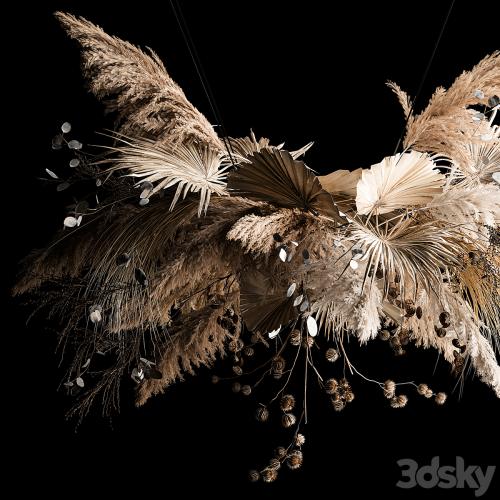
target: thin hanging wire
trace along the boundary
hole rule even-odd
[[[407,124],[416,103],[420,95],[428,75],[433,62],[446,27],[455,3],[455,0],[451,0],[445,19],[438,36],[437,40],[435,44],[431,55],[417,90],[415,97],[412,102],[410,108],[403,130],[399,138],[395,149],[393,154],[395,155],[398,150],[406,130]]]
[[[233,151],[218,107],[204,71],[193,40],[191,36],[180,6],[177,0],[170,0],[171,7],[194,65],[198,76],[212,112],[216,121],[220,125],[222,133],[222,139],[229,156],[232,165],[236,168],[233,158]]]

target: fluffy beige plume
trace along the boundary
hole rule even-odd
[[[486,105],[489,97],[500,94],[500,52],[496,51],[479,62],[472,70],[464,72],[459,76],[448,90],[439,87],[431,98],[427,107],[418,115],[413,114],[408,118],[406,135],[403,144],[405,148],[434,153],[444,155],[456,161],[464,160],[463,144],[480,141],[480,136],[488,125],[487,119],[482,118],[480,122],[473,120],[476,111],[468,109],[472,105]],[[401,90],[397,92],[399,98],[405,100]],[[408,105],[404,104],[405,113]]]
[[[67,13],[57,12],[56,16],[71,37],[77,40],[82,47],[83,71],[88,81],[90,90],[100,99],[104,100],[108,110],[117,113],[120,124],[120,132],[128,136],[154,138],[165,144],[173,145],[196,142],[209,145],[219,150],[223,150],[223,145],[209,122],[187,99],[183,91],[169,76],[163,64],[153,51],[149,55],[131,44],[116,37],[106,34],[101,28],[82,18],[77,18]]]
[[[440,174],[431,158],[427,154],[412,151],[385,158],[382,162],[372,166],[369,170],[363,170],[361,177],[357,184],[356,206],[359,214],[384,214],[402,208],[409,208],[426,204],[440,193],[445,182],[445,177]]]
[[[227,159],[226,155],[205,145],[189,144],[181,144],[172,151],[160,143],[146,139],[131,139],[118,136],[120,145],[106,148],[118,153],[113,159],[104,161],[113,163],[112,171],[124,169],[129,171],[128,176],[139,178],[141,182],[157,183],[148,195],[153,194],[161,190],[177,185],[176,191],[170,206],[171,211],[181,196],[183,200],[189,192],[200,193],[198,216],[202,213],[206,213],[212,194],[227,195],[226,186],[226,175],[229,165],[223,165]]]

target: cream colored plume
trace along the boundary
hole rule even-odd
[[[398,209],[416,206],[425,204],[432,200],[434,196],[440,193],[445,182],[445,177],[440,174],[430,156],[424,153],[412,151],[385,158],[382,162],[372,166],[369,170],[364,170],[357,186],[356,206],[359,214],[384,214]]]

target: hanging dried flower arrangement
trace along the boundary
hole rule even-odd
[[[320,385],[335,411],[342,411],[354,402],[356,383],[373,383],[388,406],[398,409],[408,405],[410,390],[442,406],[448,397],[423,383],[372,380],[350,361],[346,339],[353,336],[362,344],[379,337],[400,357],[408,344],[436,348],[451,365],[454,374],[461,378],[469,366],[500,396],[500,369],[495,355],[500,337],[500,128],[493,122],[500,106],[500,52],[487,56],[473,69],[460,75],[449,89],[438,89],[422,113],[414,115],[410,99],[394,82],[389,84],[402,105],[408,122],[401,152],[367,168],[318,176],[300,159],[311,145],[290,152],[263,139],[221,137],[172,80],[158,57],[106,33],[86,20],[60,13],[56,15],[66,30],[82,47],[84,72],[92,92],[116,114],[118,126],[101,156],[90,156],[81,142],[71,137],[71,125],[65,122],[51,144],[54,150],[69,148],[73,155],[64,174],[45,170],[60,192],[81,181],[92,181],[97,192],[75,203],[61,223],[62,231],[51,245],[29,257],[14,293],[30,295],[65,322],[61,334],[74,354],[63,384],[77,400],[71,414],[84,416],[99,395],[104,414],[117,409],[121,378],[130,376],[137,385],[138,406],[199,367],[226,355],[233,362],[229,376],[213,375],[213,383],[228,383],[234,393],[252,398],[266,379],[277,388],[271,400],[256,403],[255,418],[264,423],[277,411],[281,426],[289,431],[289,441],[276,449],[266,466],[249,472],[250,481],[274,482],[282,468],[296,470],[303,464],[303,425],[307,418],[307,394],[290,393],[292,378]]]

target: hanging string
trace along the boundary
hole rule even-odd
[[[194,65],[199,79],[207,99],[213,115],[216,121],[220,126],[222,133],[222,139],[229,156],[232,165],[236,168],[233,158],[233,151],[218,107],[204,71],[193,40],[191,36],[180,6],[177,0],[170,0],[170,2],[173,12]]]
[[[417,90],[415,97],[412,102],[410,108],[403,130],[399,138],[395,149],[393,154],[396,154],[403,139],[409,119],[416,103],[420,95],[428,75],[433,62],[446,27],[455,3],[455,0],[451,0],[445,19],[443,23],[429,60]]]

